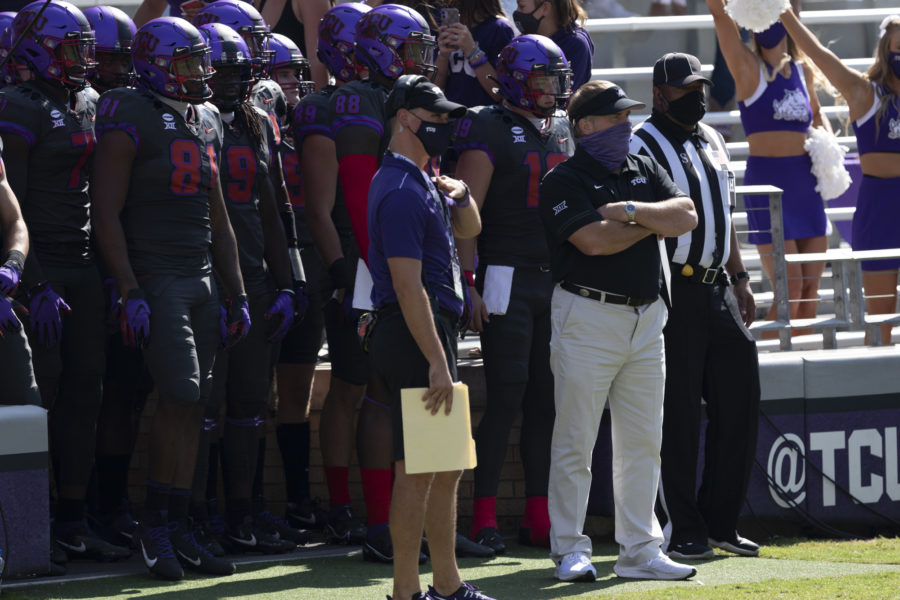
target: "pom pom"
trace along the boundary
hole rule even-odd
[[[777,21],[782,13],[790,8],[790,0],[728,0],[725,10],[739,26],[758,33],[764,31]]]
[[[810,155],[812,162],[811,170],[817,181],[815,189],[825,201],[839,197],[848,189],[851,183],[850,175],[844,165],[844,157],[848,151],[848,147],[840,145],[834,135],[821,127],[809,128],[809,136],[804,144],[805,151]]]

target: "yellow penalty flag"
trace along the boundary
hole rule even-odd
[[[445,414],[444,405],[435,416],[425,409],[425,403],[421,400],[428,388],[409,388],[401,390],[401,401],[406,473],[411,474],[473,469],[477,464],[475,445],[471,429],[468,387],[464,384],[458,383],[453,386],[453,400],[450,415]]]

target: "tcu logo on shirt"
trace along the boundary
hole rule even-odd
[[[809,118],[809,112],[806,99],[801,90],[786,90],[782,100],[773,100],[773,117],[775,120],[796,121],[803,121]]]
[[[888,137],[891,139],[900,139],[900,119],[892,119],[889,121],[888,130],[889,130]]]
[[[647,178],[643,176],[639,176],[634,178],[630,181],[630,185],[634,186],[638,184],[646,184],[647,182]]]

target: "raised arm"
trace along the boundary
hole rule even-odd
[[[139,28],[144,25],[148,21],[161,16],[167,8],[167,4],[166,0],[143,0],[134,15],[134,24]]]
[[[741,39],[738,26],[725,11],[725,0],[706,0],[710,12],[713,17],[714,24],[718,41],[729,70],[735,82],[737,99],[744,100],[753,94],[759,84],[759,63],[757,58]]]
[[[305,56],[309,62],[312,79],[315,83],[316,91],[328,85],[329,74],[324,64],[320,62],[316,51],[318,43],[318,24],[332,4],[329,0],[291,0],[295,14],[299,14],[304,25],[304,44],[306,52]]]
[[[803,51],[816,65],[845,98],[849,107],[851,120],[856,120],[865,114],[871,106],[874,100],[874,90],[868,81],[859,73],[846,65],[830,50],[821,44],[809,29],[803,25],[792,11],[788,10],[781,15],[781,21],[799,49]]]

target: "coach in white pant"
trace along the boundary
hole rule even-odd
[[[551,302],[551,365],[555,378],[556,418],[552,440],[549,497],[551,555],[557,565],[555,575],[560,581],[595,580],[596,572],[590,561],[591,541],[583,532],[591,480],[591,457],[607,397],[612,415],[613,475],[616,538],[621,548],[614,572],[623,577],[654,579],[684,579],[697,573],[694,568],[675,563],[661,552],[662,533],[653,511],[659,479],[665,361],[662,331],[668,312],[660,296],[660,236],[677,236],[694,228],[698,220],[692,203],[652,158],[628,154],[631,131],[628,116],[632,108],[645,106],[627,98],[618,85],[594,80],[583,85],[573,96],[567,109],[578,144],[574,156],[547,174],[540,187],[539,211],[548,233],[554,280],[558,282]]]

